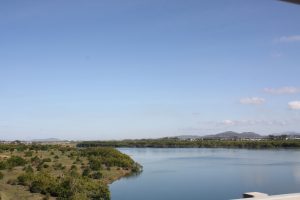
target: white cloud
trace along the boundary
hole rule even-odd
[[[288,87],[272,88],[266,88],[263,90],[267,93],[274,94],[293,94],[300,93],[300,88],[296,87],[288,86]]]
[[[295,110],[300,110],[300,101],[291,101],[293,102],[289,102],[288,105],[290,109]]]
[[[300,35],[292,35],[288,36],[283,36],[278,39],[278,42],[300,42]]]
[[[223,123],[223,124],[228,125],[234,125],[236,123],[234,121],[230,120],[226,119],[228,120],[224,120]]]
[[[240,103],[243,104],[253,104],[255,105],[262,104],[266,101],[265,100],[264,98],[256,97],[248,97],[240,99]]]

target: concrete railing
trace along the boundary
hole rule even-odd
[[[285,194],[279,195],[275,195],[269,196],[268,194],[256,192],[249,192],[249,193],[242,194],[244,198],[240,199],[234,199],[237,200],[242,200],[249,199],[258,200],[300,200],[300,193]]]

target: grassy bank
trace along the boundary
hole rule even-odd
[[[13,144],[15,145],[2,144],[0,148],[0,190],[1,200],[16,199],[29,200],[44,200],[48,199],[71,200],[86,200],[90,199],[101,200],[109,200],[110,196],[108,184],[122,177],[140,170],[140,166],[136,163],[128,156],[113,148],[106,147],[102,148],[83,148],[79,149],[72,147],[57,145],[33,145]]]

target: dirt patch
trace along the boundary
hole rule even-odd
[[[10,156],[6,155],[0,155],[0,160],[4,160],[10,158]]]

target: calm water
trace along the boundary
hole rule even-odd
[[[226,200],[240,197],[243,192],[255,191],[273,194],[290,193],[300,192],[300,150],[247,150],[225,149],[157,149],[144,148],[140,149],[132,148],[122,148],[121,151],[131,156],[138,162],[144,166],[144,170],[142,174],[136,177],[124,178],[110,185],[112,200]]]

